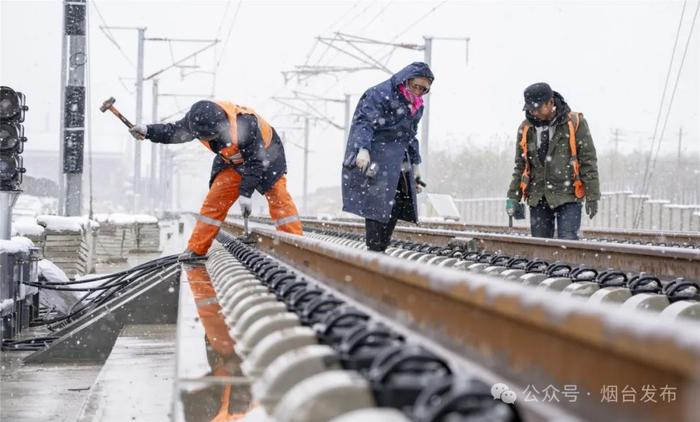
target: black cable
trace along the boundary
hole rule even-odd
[[[70,285],[79,284],[102,280],[107,278],[111,278],[116,276],[128,274],[145,267],[156,265],[162,261],[171,261],[176,262],[179,255],[176,254],[158,258],[154,260],[143,263],[129,269],[113,273],[95,277],[78,280],[73,279],[67,282],[45,282],[42,284],[51,285]]]
[[[172,265],[177,262],[166,263],[157,261],[163,261],[163,259],[158,259],[138,266],[126,271],[117,274],[123,274],[116,278],[109,284],[105,283],[104,285],[98,287],[90,288],[88,293],[80,298],[77,302],[73,304],[66,315],[40,321],[35,325],[51,325],[68,321],[74,318],[90,308],[96,307],[110,299],[119,291],[144,277],[161,270],[167,266]],[[76,309],[78,305],[86,301],[89,297],[91,299],[80,307]],[[99,294],[91,298],[90,297],[94,292],[99,292]],[[69,289],[76,291],[85,291],[82,289]]]

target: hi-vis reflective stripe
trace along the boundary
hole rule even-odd
[[[218,302],[216,298],[214,297],[210,298],[209,298],[198,301],[195,302],[198,308],[203,306],[215,304],[218,304]]]
[[[222,222],[200,214],[196,214],[195,217],[197,220],[202,222],[206,224],[213,225],[219,227],[221,226]]]
[[[238,153],[231,155],[233,156],[228,157],[229,160],[236,164],[241,163],[243,162],[243,158],[241,153],[239,151]]]
[[[293,215],[291,216],[285,217],[281,219],[275,221],[275,226],[279,226],[285,224],[297,221],[299,221],[299,216],[297,215]]]

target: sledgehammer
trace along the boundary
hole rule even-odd
[[[130,129],[134,126],[131,122],[120,113],[114,106],[115,101],[116,101],[114,97],[111,97],[106,100],[103,103],[100,107],[100,111],[104,113],[108,110],[110,111],[117,117]]]

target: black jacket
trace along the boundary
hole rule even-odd
[[[240,194],[247,197],[252,196],[254,190],[258,190],[262,194],[266,193],[287,172],[285,155],[282,143],[274,128],[270,146],[265,150],[261,133],[256,116],[252,114],[241,114],[237,116],[238,146],[244,161],[239,165],[234,165],[227,162],[217,153],[226,146],[227,139],[218,139],[210,142],[211,149],[217,154],[213,160],[210,181],[210,186],[220,171],[227,167],[231,167],[243,176],[240,186]],[[188,127],[188,115],[174,123],[148,125],[147,138],[156,143],[172,144],[193,141],[195,137]]]

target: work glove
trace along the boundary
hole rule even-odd
[[[515,210],[517,203],[515,200],[508,198],[506,202],[506,212],[508,216],[513,217],[515,214]]]
[[[141,140],[146,139],[147,133],[147,126],[142,124],[132,126],[129,130],[129,133],[137,140]]]
[[[369,152],[367,149],[361,148],[358,152],[355,161],[356,166],[362,171],[364,172],[370,162],[370,157]]]
[[[252,212],[252,199],[249,197],[243,196],[241,195],[238,200],[241,209],[241,213],[244,218],[247,218]]]
[[[423,190],[423,188],[427,187],[426,183],[422,181],[418,164],[414,164],[412,165],[413,175],[415,180],[416,186],[416,193],[421,193]]]
[[[589,217],[592,220],[597,213],[598,211],[598,202],[593,200],[587,200],[585,204],[586,213]]]

